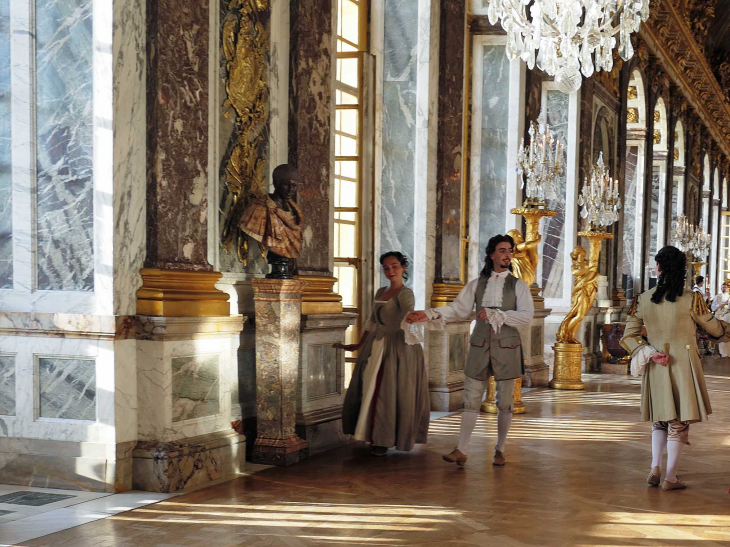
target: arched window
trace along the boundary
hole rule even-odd
[[[643,194],[645,139],[646,135],[646,114],[644,84],[642,74],[638,70],[633,72],[629,85],[628,94],[626,165],[624,184],[624,217],[622,239],[623,247],[621,272],[622,280],[622,287],[626,292],[626,298],[633,298],[635,292],[634,287],[640,283],[641,271],[641,239],[643,232]]]
[[[667,113],[663,98],[659,98],[653,114],[654,120],[651,184],[649,231],[649,249],[644,263],[645,271],[645,278],[648,282],[648,288],[653,287],[657,283],[654,258],[659,249],[664,245],[665,224],[666,218],[665,209],[666,197],[666,172],[668,152],[667,145]]]
[[[685,154],[684,129],[681,120],[678,120],[675,126],[674,152],[673,150],[674,158],[671,219],[674,219],[684,213],[684,194],[685,188],[684,184],[685,172]]]

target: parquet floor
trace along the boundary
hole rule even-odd
[[[638,422],[639,381],[607,375],[588,375],[586,392],[569,392],[540,389],[524,394],[529,413],[515,417],[506,452],[508,463],[504,468],[491,467],[491,451],[496,431],[495,416],[481,416],[466,469],[443,463],[441,454],[453,448],[458,428],[459,414],[432,421],[429,444],[409,453],[396,453],[381,459],[371,458],[363,445],[353,445],[316,456],[299,465],[273,469],[24,543],[28,547],[78,547],[82,546],[131,547],[368,545],[373,546],[445,545],[450,546],[621,546],[648,545],[702,547],[730,544],[730,360],[709,359],[705,367],[714,413],[709,423],[693,425],[679,474],[691,486],[685,491],[664,492],[645,483],[650,461],[650,424]]]

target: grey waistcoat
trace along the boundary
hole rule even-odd
[[[493,375],[497,381],[513,379],[522,376],[524,371],[521,342],[518,329],[503,324],[500,333],[493,333],[489,323],[477,319],[476,324],[470,339],[470,345],[465,370],[465,375],[478,380],[486,380],[489,375]],[[502,305],[501,309],[505,311],[517,309],[516,290],[517,279],[512,275],[508,275],[504,282]],[[477,313],[483,309],[482,301],[488,278],[481,276],[476,289],[475,300]]]

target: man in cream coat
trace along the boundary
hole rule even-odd
[[[524,373],[522,349],[518,328],[530,323],[534,314],[534,307],[529,288],[525,282],[513,276],[510,271],[514,242],[509,235],[497,235],[489,240],[486,251],[485,266],[479,278],[467,283],[455,300],[447,306],[412,312],[407,317],[408,322],[432,321],[441,323],[468,320],[476,308],[477,318],[471,337],[465,370],[464,391],[464,410],[461,421],[459,442],[455,450],[443,457],[445,461],[462,465],[466,463],[470,440],[488,383],[489,376],[494,376],[496,384],[496,404],[498,408],[498,438],[494,449],[493,466],[505,465],[504,451],[506,439],[512,419],[513,407],[514,380]]]

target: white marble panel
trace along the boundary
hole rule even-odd
[[[72,420],[79,420],[96,421],[96,390],[95,361],[91,359],[44,357],[38,357],[38,392],[39,402],[38,417]]]
[[[114,363],[113,342],[99,339],[59,338],[34,337],[32,345],[28,343],[28,338],[20,336],[0,336],[0,354],[15,354],[16,370],[15,378],[17,399],[15,417],[0,417],[0,430],[9,437],[95,443],[111,443],[115,442],[114,419]],[[39,392],[41,384],[38,372],[40,358],[86,359],[95,361],[96,421],[92,422],[65,419],[41,417]]]
[[[11,126],[11,57],[10,0],[0,0],[0,289],[12,289],[13,279],[12,263],[13,259],[12,242],[12,181]]]
[[[115,0],[113,22],[113,131],[113,285],[114,313],[118,315],[130,315],[135,313],[135,294],[142,282],[138,271],[143,265],[146,249],[146,42],[145,16],[146,2],[142,0]]]
[[[234,381],[232,374],[236,368],[231,365],[236,361],[240,335],[237,331],[226,336],[217,335],[181,340],[137,340],[138,440],[157,441],[171,441],[229,429],[231,418],[231,386]],[[218,390],[219,411],[211,416],[186,417],[181,421],[176,421],[173,368],[173,360],[181,358],[200,357],[204,359],[216,354],[219,359],[220,378]]]
[[[9,354],[0,354],[0,415],[12,416],[15,415],[16,388],[15,377],[15,355]]]

